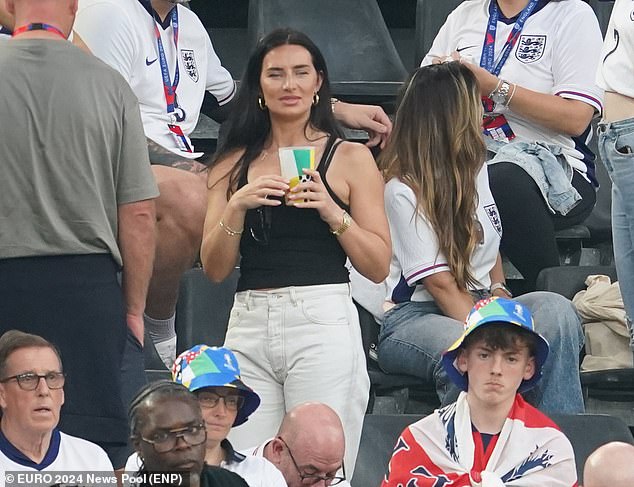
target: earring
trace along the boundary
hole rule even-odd
[[[317,92],[315,92],[313,98],[313,106],[316,106],[319,102],[320,97],[319,96]]]
[[[262,111],[266,110],[266,105],[264,99],[260,96],[258,96],[258,105],[261,111],[262,109]]]

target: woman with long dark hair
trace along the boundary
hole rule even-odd
[[[244,378],[262,398],[261,406],[246,424],[233,430],[231,438],[239,449],[273,437],[286,411],[307,400],[327,403],[340,415],[346,434],[346,468],[352,472],[368,397],[369,386],[356,309],[351,299],[346,259],[365,277],[379,283],[389,273],[390,239],[383,204],[383,180],[369,151],[363,145],[342,141],[332,114],[327,69],[321,52],[304,34],[288,29],[274,31],[261,40],[249,60],[225,138],[218,151],[209,176],[209,201],[201,255],[206,274],[216,281],[227,277],[240,259],[241,273],[225,343],[237,356]],[[289,180],[281,176],[279,149],[285,147],[308,147],[315,152],[316,169],[303,171],[304,181],[290,190]],[[329,474],[325,464],[320,471]]]
[[[463,333],[463,322],[477,300],[492,295],[506,297],[506,289],[493,286],[504,278],[498,249],[502,231],[497,208],[489,187],[481,129],[482,109],[477,79],[468,68],[458,61],[421,67],[413,74],[402,96],[396,116],[393,133],[379,162],[386,178],[385,203],[393,244],[392,264],[388,281],[388,302],[379,337],[378,354],[380,366],[388,372],[416,375],[435,384],[441,402],[451,402],[457,393],[440,364],[440,355]],[[531,390],[532,398],[537,405],[550,412],[578,412],[584,410],[578,368],[578,355],[583,342],[581,323],[571,302],[554,293],[534,292],[516,298],[533,313],[537,329],[550,343],[551,353],[544,366],[544,377],[538,391]]]

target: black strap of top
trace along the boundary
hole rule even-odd
[[[335,152],[338,147],[343,141],[343,139],[339,139],[334,135],[330,135],[328,140],[324,148],[324,151],[318,165],[317,170],[320,175],[325,186],[330,195],[338,205],[347,211],[350,210],[349,206],[344,203],[332,189],[328,183],[325,175],[332,161]],[[244,174],[239,177],[238,185],[238,189],[242,187],[248,183],[248,168]]]
[[[332,161],[335,152],[338,147],[343,141],[343,139],[337,139],[337,136],[331,135],[324,150],[324,154],[319,164],[317,169],[327,190],[335,203],[348,212],[350,210],[349,205],[345,204],[332,189],[328,183],[325,175]]]

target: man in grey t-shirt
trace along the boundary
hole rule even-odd
[[[100,61],[67,42],[77,7],[77,0],[7,0],[7,10],[15,19],[14,37],[4,42],[0,53],[0,155],[0,333],[13,328],[37,334],[56,344],[65,358],[66,388],[60,430],[98,443],[107,450],[116,468],[124,464],[127,438],[126,410],[121,398],[121,362],[128,329],[140,348],[143,338],[143,313],[154,253],[155,197],[159,194],[152,175],[136,97],[120,75]],[[42,393],[48,389],[41,383]]]

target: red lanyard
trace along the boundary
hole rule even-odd
[[[14,37],[20,34],[31,31],[38,30],[42,30],[53,33],[58,35],[64,39],[67,39],[67,36],[58,28],[52,25],[44,23],[31,23],[26,25],[16,28],[13,32],[12,36]]]

